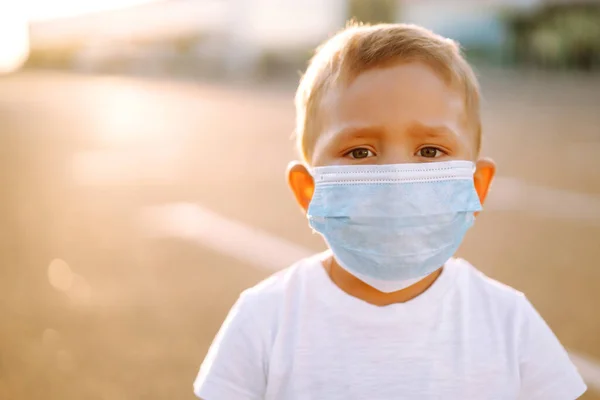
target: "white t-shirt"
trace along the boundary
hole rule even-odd
[[[332,282],[321,264],[324,255],[318,255],[301,261],[243,293],[228,315],[206,356],[194,385],[196,395],[205,400],[339,400],[439,399],[450,400],[486,399],[574,400],[585,392],[586,386],[559,341],[522,293],[486,277],[464,260],[454,259],[447,262],[441,275],[427,291],[410,301],[381,307],[372,305],[345,293]]]

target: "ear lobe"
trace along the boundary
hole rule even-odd
[[[314,181],[310,173],[304,164],[294,161],[287,166],[287,176],[288,184],[301,208],[306,212],[308,208],[314,192]]]
[[[488,158],[484,158],[477,161],[476,166],[476,170],[474,176],[474,184],[481,203],[483,205],[487,197],[492,182],[495,175],[496,170],[496,166],[493,160]]]

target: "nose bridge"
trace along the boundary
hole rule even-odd
[[[401,164],[413,162],[413,149],[409,146],[411,146],[410,142],[402,130],[394,132],[389,132],[384,138],[379,156],[377,159],[378,164]]]

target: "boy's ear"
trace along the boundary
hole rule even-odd
[[[293,161],[288,164],[287,171],[287,178],[288,184],[294,195],[298,203],[305,213],[306,213],[314,192],[314,181],[312,176],[304,164],[296,161]]]
[[[477,161],[476,166],[476,170],[474,174],[474,184],[481,203],[483,205],[486,199],[492,182],[495,175],[496,170],[496,166],[493,160],[488,158],[484,158]]]

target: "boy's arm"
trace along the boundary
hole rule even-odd
[[[203,362],[198,375],[194,383],[194,392],[197,397],[206,400],[220,400],[224,399],[255,400],[263,399],[266,385],[266,380],[264,364],[265,359],[263,341],[258,328],[259,317],[253,317],[251,308],[243,294],[230,311],[214,340]]]
[[[520,376],[521,382],[519,399],[538,400],[573,400],[579,398],[587,389],[576,368],[570,360],[566,351],[543,319],[527,299],[523,296],[519,301],[521,302],[519,310],[522,315],[518,340],[519,340]]]

